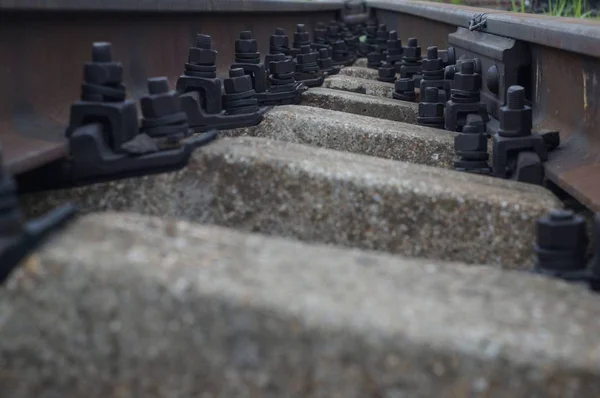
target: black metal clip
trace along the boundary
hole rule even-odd
[[[471,31],[481,31],[487,27],[487,13],[483,13],[479,14],[476,14],[473,18],[469,20],[469,25],[468,29]]]
[[[63,226],[74,217],[76,209],[73,204],[66,204],[35,220],[24,223],[18,208],[18,201],[16,191],[16,183],[5,171],[0,173],[0,284],[4,281],[26,256],[38,247],[50,234]],[[0,165],[2,163],[0,150]]]

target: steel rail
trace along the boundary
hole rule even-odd
[[[367,4],[380,21],[387,24],[389,29],[397,29],[404,40],[409,36],[417,37],[423,46],[436,45],[444,47],[448,46],[448,34],[455,32],[458,27],[468,27],[470,19],[479,14],[486,13],[487,22],[482,32],[511,38],[524,43],[530,49],[531,63],[528,92],[533,106],[535,127],[540,131],[560,131],[562,147],[551,153],[550,159],[545,165],[546,174],[549,179],[585,205],[595,211],[600,211],[600,186],[597,182],[600,174],[600,23],[570,18],[558,18],[541,15],[526,15],[495,10],[409,0],[368,0]]]
[[[148,1],[130,0],[0,0],[0,10],[43,11],[88,11],[121,12],[125,11],[138,12],[156,12],[160,13],[171,12],[289,12],[340,10],[343,0],[319,0],[315,1],[293,0],[282,1],[278,0],[152,0]]]
[[[174,88],[176,78],[182,73],[188,50],[197,32],[213,35],[213,43],[219,54],[217,67],[224,73],[234,58],[233,43],[241,30],[251,30],[259,40],[259,52],[268,53],[268,38],[277,27],[284,27],[291,36],[297,23],[305,23],[311,31],[315,23],[336,19],[344,4],[342,0],[329,0],[314,2],[295,0],[283,2],[272,0],[153,0],[0,0],[0,88],[0,144],[3,148],[5,165],[12,174],[20,174],[64,157],[68,154],[63,132],[68,120],[70,104],[79,97],[83,64],[91,58],[91,43],[95,41],[111,41],[113,45],[115,59],[124,63],[124,79],[130,98],[138,98],[146,92],[146,79],[155,76],[167,76]]]

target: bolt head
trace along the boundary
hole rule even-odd
[[[481,75],[477,74],[472,74],[464,75],[460,73],[456,73],[454,76],[454,88],[467,91],[480,91],[482,83]]]
[[[272,35],[270,38],[270,46],[275,47],[285,47],[288,45],[289,41],[286,36]]]
[[[256,40],[254,39],[241,39],[235,41],[235,52],[238,53],[254,53],[258,52],[258,45]]]
[[[295,66],[293,62],[285,58],[282,60],[276,61],[272,61],[269,65],[269,70],[271,74],[275,74],[279,75],[294,72],[295,70]]]
[[[444,117],[444,103],[428,103],[421,102],[419,105],[419,117]]]
[[[223,82],[225,90],[227,94],[239,93],[249,91],[253,89],[252,82],[252,78],[248,75],[242,75],[244,76],[227,78]]]
[[[410,47],[405,47],[403,50],[404,57],[409,58],[415,58],[420,60],[421,58],[421,49],[422,48],[418,47],[408,46]]]
[[[487,152],[487,136],[484,134],[458,134],[454,140],[454,147],[455,151],[459,152],[468,151],[472,151]]]
[[[525,106],[524,109],[515,110],[511,109],[506,106],[504,106],[500,109],[499,116],[500,129],[503,135],[510,136],[519,136],[528,135],[531,133],[532,125],[532,110],[530,106]]]
[[[216,62],[217,51],[216,50],[196,48],[192,47],[194,48],[190,48],[188,58],[188,63],[200,65],[214,65]]]
[[[166,77],[155,77],[157,78],[152,78],[148,79],[147,83],[148,85],[148,90],[150,94],[156,94],[165,93],[169,92],[169,83]]]
[[[537,222],[537,245],[543,248],[553,250],[577,250],[585,249],[588,243],[585,219],[579,215],[575,215],[571,213],[569,218],[560,218],[556,219],[552,214],[547,215],[541,218]]]
[[[144,118],[158,118],[168,116],[177,113],[181,111],[181,107],[179,95],[174,91],[170,91],[165,93],[149,95],[144,97],[139,101]]]

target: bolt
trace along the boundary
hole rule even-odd
[[[379,31],[387,31],[387,26],[384,24],[380,24],[379,27]]]
[[[296,28],[296,32],[299,33],[303,33],[307,32],[306,27],[304,24],[297,24]]]
[[[240,40],[248,40],[252,39],[252,33],[249,31],[242,31],[239,36]]]
[[[196,43],[195,47],[197,48],[206,49],[211,49],[212,40],[210,35],[201,34],[197,34],[196,39]]]
[[[423,102],[432,103],[437,103],[439,100],[439,89],[435,87],[428,87],[425,91],[425,98]]]
[[[236,77],[240,77],[244,76],[244,69],[240,68],[234,68],[229,70],[229,77],[232,78]]]
[[[525,104],[525,95],[524,88],[520,86],[510,86],[507,91],[507,104],[509,109],[518,110],[524,108]]]
[[[324,59],[330,58],[329,57],[329,50],[326,48],[323,48],[319,49],[319,58]]]
[[[398,40],[398,36],[397,31],[393,30],[389,32],[388,36],[388,40],[393,41],[394,41]]]
[[[551,220],[556,221],[563,221],[571,219],[574,217],[574,213],[572,210],[558,209],[554,209],[549,212],[549,216]]]
[[[303,45],[305,46],[301,46],[300,51],[301,54],[309,54],[311,51],[311,49],[309,45]]]
[[[107,42],[97,42],[93,43],[92,50],[92,62],[105,63],[112,62],[112,44]]]
[[[409,38],[408,41],[408,47],[418,47],[418,42],[417,38]]]
[[[274,32],[274,35],[278,35],[281,36],[285,35],[285,30],[282,28],[276,28]]]
[[[427,59],[431,60],[435,60],[438,59],[438,49],[436,46],[432,46],[427,48]]]
[[[410,78],[401,78],[396,81],[395,87],[396,91],[414,91],[414,80]]]
[[[156,77],[154,78],[149,78],[147,81],[149,94],[151,95],[156,94],[165,93],[169,92],[169,85],[168,81],[166,77]]]
[[[472,60],[468,60],[461,63],[460,68],[460,73],[464,75],[470,75],[474,74],[474,68],[475,66],[473,61]]]

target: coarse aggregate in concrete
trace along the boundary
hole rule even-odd
[[[303,93],[301,104],[326,109],[328,109],[383,119],[403,122],[407,123],[416,124],[418,115],[418,104],[411,102],[401,101],[339,90],[323,88],[313,88]]]
[[[339,75],[343,75],[347,76],[360,78],[373,80],[377,80],[379,76],[378,70],[365,67],[350,66],[352,67],[345,67],[340,70]]]
[[[353,65],[354,67],[367,68],[367,65],[368,61],[366,57],[364,58],[358,58]]]
[[[576,286],[530,274],[456,264],[432,262],[324,246],[317,246],[219,228],[124,214],[87,216],[56,238],[7,281],[0,291],[0,351],[2,396],[13,398],[85,397],[90,398],[123,397],[179,398],[200,397],[412,397],[515,397],[595,397],[600,395],[600,306],[597,296]]]
[[[381,82],[376,80],[357,78],[359,77],[352,77],[338,74],[325,79],[322,87],[332,89],[347,91],[374,96],[392,99],[392,94],[395,89],[394,83]]]
[[[221,139],[195,152],[188,167],[178,172],[127,180],[32,196],[22,199],[28,214],[34,214],[72,198],[83,211],[112,210],[129,211],[158,216],[172,216],[198,222],[210,223],[306,241],[377,250],[423,258],[520,268],[532,266],[535,220],[551,209],[562,206],[560,201],[542,187],[432,167],[266,139],[245,137]]]
[[[268,112],[258,126],[223,131],[221,134],[228,137],[247,136],[261,137],[362,154],[452,169],[454,153],[454,133],[427,127],[357,115],[306,106],[278,106]],[[353,103],[346,106],[359,111],[360,105]],[[404,108],[399,108],[398,113],[402,112]]]

